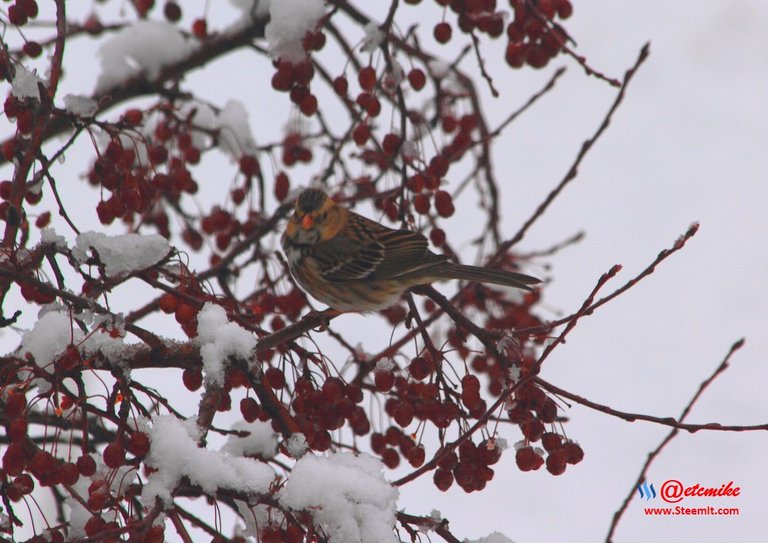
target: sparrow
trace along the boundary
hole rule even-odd
[[[339,312],[374,312],[394,305],[405,291],[415,286],[451,279],[474,281],[530,290],[530,285],[542,282],[537,278],[516,272],[454,263],[446,256],[429,251],[427,238],[420,233],[404,229],[392,229],[356,213],[336,203],[322,190],[308,187],[299,195],[281,240],[281,244],[292,275],[301,288],[313,297]]]

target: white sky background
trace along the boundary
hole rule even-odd
[[[618,262],[625,268],[605,289],[606,293],[640,271],[695,221],[702,223],[698,235],[641,284],[582,322],[544,365],[543,377],[570,391],[621,410],[675,417],[737,339],[746,336],[747,345],[732,358],[732,367],[711,386],[688,419],[695,423],[760,424],[768,419],[766,322],[768,261],[763,234],[768,226],[768,109],[768,4],[759,0],[732,2],[607,2],[576,0],[574,16],[566,25],[593,67],[618,77],[634,62],[642,43],[651,40],[651,56],[636,77],[611,127],[586,159],[578,175],[520,246],[522,251],[543,248],[584,229],[586,240],[543,262],[553,269],[528,270],[553,278],[544,293],[548,319],[576,310],[601,274]],[[585,448],[585,460],[561,476],[518,472],[510,450],[495,467],[496,477],[484,492],[467,495],[456,486],[442,495],[428,477],[401,490],[400,507],[416,515],[440,509],[457,537],[477,538],[498,529],[517,542],[596,541],[604,539],[613,514],[629,490],[647,454],[669,431],[642,421],[631,424],[577,406],[567,412],[566,433]],[[740,499],[684,501],[685,506],[740,506],[741,517],[645,518],[639,499],[631,503],[615,541],[749,540],[768,529],[768,470],[764,469],[768,440],[765,434],[702,433],[678,436],[648,473],[657,490],[666,478],[717,487],[731,480],[743,489]],[[553,66],[568,65],[568,73],[556,89],[514,124],[496,144],[496,174],[502,185],[504,232],[511,235],[565,173],[583,140],[591,136],[614,97],[614,91],[562,57]],[[272,72],[265,60],[245,71],[237,55],[232,55],[189,77],[187,86],[222,105],[231,97],[244,102],[259,143],[286,123],[285,111],[265,106]],[[485,110],[498,120],[524,102],[549,76],[552,69],[512,71],[501,65],[501,44],[482,46],[501,99],[486,98]],[[92,90],[98,64],[72,61],[93,42],[69,49],[69,63],[60,98],[69,92],[87,94]],[[339,319],[337,327],[372,336],[362,340],[367,352],[389,337],[390,327],[378,318],[350,315]],[[401,6],[400,13],[416,20],[434,20],[431,1],[420,7]],[[214,167],[198,170],[197,179],[227,187],[231,180]],[[228,5],[217,2],[209,28],[233,20]],[[77,176],[85,169],[72,152],[62,171]],[[19,344],[15,334],[2,331],[0,349],[5,353]],[[444,222],[450,237],[462,235],[462,219]],[[500,434],[512,443],[520,438],[518,429],[506,425]],[[188,394],[181,401],[194,414],[197,396]],[[186,16],[197,17],[193,2],[185,2]],[[220,84],[237,73],[240,84]],[[73,190],[93,190],[73,181]],[[423,45],[439,52],[430,39]]]

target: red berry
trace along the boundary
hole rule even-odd
[[[447,43],[451,39],[452,33],[452,28],[449,23],[445,22],[441,22],[435,25],[433,33],[436,40],[440,43]]]
[[[415,193],[421,192],[425,187],[425,176],[421,173],[417,173],[407,179],[407,185],[408,189]]]
[[[551,56],[545,45],[543,44],[530,48],[525,61],[532,67],[537,68],[542,68],[547,65],[551,57]]]
[[[205,39],[207,36],[207,23],[205,19],[196,19],[193,23],[192,27],[192,31],[193,35],[200,39]]]
[[[420,380],[424,379],[430,375],[434,369],[427,359],[419,356],[413,359],[408,367],[410,375],[415,379]]]
[[[12,484],[22,495],[26,495],[31,493],[34,489],[35,485],[34,481],[29,474],[24,473],[20,475],[15,478]]]
[[[131,435],[127,445],[127,451],[136,456],[141,457],[146,455],[149,451],[150,445],[149,437],[145,432],[134,431]]]
[[[414,415],[414,409],[412,404],[406,401],[401,401],[393,411],[392,416],[397,424],[402,427],[407,427],[413,421]]]
[[[20,475],[26,466],[27,464],[28,458],[21,443],[11,443],[6,449],[2,461],[2,467],[6,474],[12,476]]]
[[[400,457],[396,449],[392,448],[388,448],[383,451],[382,455],[382,461],[385,465],[391,469],[395,468],[399,465],[400,461]]]
[[[250,423],[255,421],[257,419],[260,412],[260,408],[258,404],[255,399],[250,397],[245,397],[240,402],[240,410],[243,417],[245,421]]]
[[[79,472],[82,476],[89,477],[95,474],[97,466],[95,460],[91,456],[86,454],[78,458],[75,464]]]
[[[120,467],[125,463],[125,457],[126,451],[122,444],[118,442],[111,442],[106,447],[103,454],[104,463],[109,467],[113,469]]]
[[[276,390],[284,388],[286,384],[286,380],[283,371],[278,368],[274,367],[269,367],[266,371],[264,375],[267,381],[268,386]]]
[[[444,245],[446,240],[446,234],[442,229],[438,228],[433,228],[430,233],[430,239],[436,247],[440,247]]]
[[[38,6],[36,0],[17,0],[17,4],[26,14],[30,19],[36,18],[38,14]]]
[[[382,147],[385,153],[391,156],[395,155],[399,149],[402,141],[399,135],[392,133],[388,133],[384,138],[382,142]]]
[[[562,19],[566,19],[570,17],[573,12],[573,8],[571,2],[568,0],[559,0],[557,3],[557,10],[558,16]]]
[[[186,388],[191,391],[195,391],[199,389],[202,385],[202,371],[198,368],[188,368],[183,371],[182,377],[183,381]]]
[[[287,196],[289,191],[290,185],[289,179],[287,175],[283,172],[279,172],[275,179],[275,187],[274,191],[276,199],[282,202]]]
[[[443,177],[447,174],[450,164],[449,159],[442,155],[437,155],[431,158],[429,163],[428,172],[433,176],[439,178]]]
[[[435,207],[439,215],[446,218],[451,216],[454,214],[455,210],[451,196],[448,192],[440,190],[435,193]]]
[[[158,306],[163,312],[168,314],[173,313],[177,310],[179,304],[179,300],[177,296],[173,294],[169,293],[164,293],[160,298],[158,302]]]
[[[356,144],[361,147],[367,142],[371,135],[369,126],[364,123],[359,125],[354,129],[352,133],[352,137]]]
[[[137,10],[142,16],[146,14],[154,5],[154,0],[134,0],[134,4]]]
[[[426,77],[424,73],[421,69],[415,68],[410,70],[407,76],[410,84],[414,90],[419,91],[425,86],[426,82]]]
[[[239,161],[239,169],[245,176],[250,177],[260,174],[260,166],[255,156],[249,155],[243,155]]]
[[[555,16],[555,4],[554,0],[538,0],[538,9],[546,18],[551,19]]]
[[[138,125],[142,122],[143,114],[139,109],[131,108],[124,113],[122,117],[123,121],[128,124],[134,126]]]
[[[414,210],[418,213],[423,215],[428,213],[430,208],[430,201],[428,196],[424,194],[416,194],[413,198],[413,202]]]
[[[375,87],[376,81],[376,71],[370,66],[362,68],[358,74],[358,81],[361,88],[365,91],[371,91]]]
[[[317,112],[318,108],[318,104],[317,99],[314,95],[310,94],[304,97],[299,105],[300,110],[305,116],[309,117],[313,115]]]
[[[169,21],[174,22],[179,21],[182,15],[182,11],[179,5],[174,1],[167,1],[164,7],[164,15]]]
[[[16,26],[22,26],[26,24],[28,19],[27,15],[20,6],[16,5],[11,5],[8,9],[7,13],[9,22]]]
[[[9,139],[2,143],[1,149],[3,157],[8,161],[12,161],[15,155],[16,149],[16,143],[15,139]]]
[[[539,420],[534,418],[526,421],[521,424],[520,427],[523,434],[529,441],[534,442],[538,441],[542,436],[545,429],[544,424]]]
[[[195,317],[197,313],[194,307],[186,303],[181,303],[177,308],[175,314],[175,319],[179,324],[183,324],[192,322]]]
[[[562,448],[566,455],[566,459],[567,463],[572,464],[576,464],[582,461],[584,456],[584,453],[581,447],[577,443],[570,441],[565,444]]]
[[[13,185],[12,181],[8,180],[3,180],[5,181],[0,182],[0,198],[6,200],[10,199],[12,192]]]
[[[348,92],[348,82],[345,76],[341,74],[341,76],[336,77],[333,81],[332,85],[336,94],[342,97],[346,96]]]
[[[561,446],[562,439],[560,435],[554,432],[547,432],[542,435],[542,445],[547,452],[551,452],[557,449]]]
[[[527,446],[521,448],[516,451],[516,462],[520,471],[529,471],[538,470],[543,465],[544,461],[542,457],[534,451],[533,447]]]
[[[417,468],[424,464],[425,458],[425,450],[423,446],[420,445],[410,448],[406,454],[406,457],[411,466]]]
[[[448,490],[452,485],[454,481],[454,477],[450,470],[445,469],[441,468],[437,468],[434,473],[433,477],[433,481],[436,487],[440,490],[444,492]]]
[[[567,461],[567,453],[563,449],[559,449],[552,452],[547,456],[546,463],[546,469],[553,475],[560,475],[565,472]]]
[[[28,469],[36,478],[40,479],[40,478],[50,474],[56,469],[56,459],[48,452],[44,450],[38,450],[31,459],[29,463]]]
[[[66,462],[61,465],[58,469],[59,477],[62,484],[71,486],[77,483],[80,476],[80,473],[78,468],[75,464],[70,462]]]
[[[41,45],[37,42],[33,41],[29,41],[24,44],[22,49],[25,54],[30,57],[34,58],[38,57],[42,53],[42,49]]]
[[[395,378],[394,374],[390,371],[375,371],[374,374],[374,382],[377,390],[381,392],[386,392],[390,390],[394,384]]]
[[[294,65],[293,68],[293,77],[297,85],[303,86],[307,86],[314,77],[315,70],[311,61],[307,60]]]
[[[84,528],[86,535],[91,536],[96,535],[100,533],[105,529],[106,521],[99,516],[95,515],[86,522]]]
[[[373,452],[380,455],[383,452],[387,445],[386,439],[384,435],[377,432],[371,433],[371,448]]]

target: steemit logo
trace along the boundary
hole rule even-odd
[[[657,494],[652,483],[649,485],[646,480],[642,484],[638,485],[638,491],[641,498],[646,500],[655,499],[657,496]]]

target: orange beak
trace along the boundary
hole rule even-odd
[[[314,221],[313,217],[307,214],[302,219],[302,228],[306,230],[310,229],[314,225]]]

